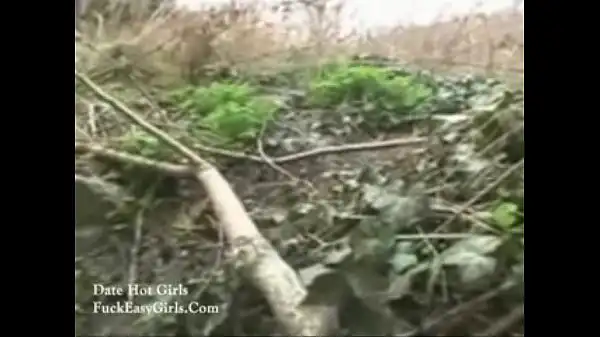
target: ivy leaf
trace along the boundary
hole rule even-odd
[[[332,270],[326,267],[322,264],[316,264],[299,270],[298,274],[300,278],[305,285],[310,285],[318,277],[324,274],[330,273]]]
[[[460,269],[461,281],[466,284],[474,283],[484,277],[492,274],[496,268],[497,260],[491,257],[483,256],[477,256],[473,255],[473,260],[469,263],[461,266]]]
[[[416,255],[407,253],[396,253],[390,261],[392,268],[395,273],[400,274],[409,268],[417,264],[418,263],[418,259]]]
[[[390,193],[383,188],[373,185],[366,184],[363,188],[363,200],[367,203],[372,207],[377,210],[381,210],[394,204],[398,201],[399,197]]]
[[[412,287],[412,275],[401,275],[403,276],[398,276],[393,279],[390,283],[390,285],[388,289],[387,294],[389,300],[397,300],[402,298],[406,295],[410,294]]]
[[[419,187],[415,186],[409,191],[403,191],[404,187],[402,182],[383,187],[368,184],[363,187],[363,201],[373,209],[379,211],[379,215],[378,219],[392,232],[405,228],[412,224],[414,219],[419,217],[426,211],[427,205],[426,199],[424,199]],[[387,236],[392,235],[389,233],[381,233]]]
[[[518,206],[513,203],[503,203],[496,207],[492,213],[492,217],[495,223],[500,226],[504,228],[510,228],[515,224],[517,219],[516,214],[518,211]]]
[[[502,241],[499,237],[490,235],[474,235],[474,236],[461,240],[456,243],[444,252],[448,257],[453,256],[465,251],[472,252],[482,255],[488,254],[494,252],[500,245]]]
[[[441,259],[442,264],[449,266],[455,266],[459,268],[461,279],[465,283],[472,283],[480,279],[493,273],[496,268],[497,262],[494,258],[485,255],[493,252],[499,247],[502,242],[500,238],[492,236],[474,236],[474,237],[462,240],[458,242],[443,253]]]
[[[366,258],[372,258],[380,256],[384,254],[386,250],[386,245],[378,239],[373,238],[353,237],[351,241],[351,244],[355,258],[359,259]]]

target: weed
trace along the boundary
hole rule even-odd
[[[400,75],[389,69],[371,66],[341,66],[334,70],[324,73],[310,83],[310,99],[313,104],[323,107],[348,103],[362,107],[363,119],[370,124],[380,125],[385,124],[412,113],[414,109],[433,95],[433,90],[424,84],[420,83],[415,77],[408,75]]]
[[[277,109],[277,104],[268,98],[260,96],[254,88],[246,84],[214,83],[207,87],[188,87],[176,91],[172,96],[178,108],[187,115],[189,121],[188,130],[191,135],[199,136],[206,130],[211,131],[225,143],[242,143],[256,138],[264,124],[272,118]]]
[[[155,137],[135,127],[133,127],[125,134],[121,140],[121,146],[125,151],[147,157],[159,160],[164,160],[171,159],[173,152]]]

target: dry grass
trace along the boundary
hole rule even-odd
[[[393,31],[376,37],[364,48],[392,57],[400,58],[411,62],[424,63],[432,65],[438,64],[446,66],[458,65],[463,66],[469,65],[477,68],[517,71],[523,71],[523,21],[522,13],[507,11],[488,15],[483,14],[467,16],[444,22],[440,22],[427,26],[400,27]]]
[[[364,53],[375,54],[430,68],[507,72],[523,76],[523,16],[517,11],[507,11],[491,15],[475,14],[427,26],[399,26],[385,31],[344,33],[341,24],[342,7],[329,1],[305,1],[298,5],[269,7],[258,2],[240,4],[235,2],[209,10],[191,12],[162,8],[151,13],[147,10],[115,6],[112,0],[95,0],[94,11],[88,11],[86,19],[80,20],[76,52],[77,68],[99,79],[114,73],[114,68],[134,66],[139,75],[152,83],[168,84],[182,80],[210,68],[226,65],[257,70],[275,70],[283,67],[298,66],[333,57]],[[308,18],[308,27],[294,19],[300,16]],[[112,4],[103,13],[98,2]]]

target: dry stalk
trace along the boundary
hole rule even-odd
[[[86,76],[76,72],[74,76],[95,93],[99,99],[110,105],[144,130],[167,144],[191,162],[195,171],[195,176],[205,189],[220,223],[221,229],[228,241],[241,271],[265,296],[277,320],[289,335],[308,336],[315,336],[327,334],[328,319],[327,312],[300,306],[307,292],[295,271],[282,259],[274,248],[259,231],[230,185],[216,168],[197,155],[191,150],[162,131],[150,124],[122,103],[104,91]]]

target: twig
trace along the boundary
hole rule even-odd
[[[460,233],[425,233],[421,234],[404,234],[396,235],[394,239],[401,240],[411,241],[414,240],[460,240],[470,238],[477,236],[476,234]]]
[[[524,158],[518,162],[513,165],[508,169],[494,181],[469,200],[458,209],[454,215],[449,218],[441,225],[437,228],[443,228],[447,226],[460,216],[471,207],[484,196],[490,192],[517,170],[524,164]]]
[[[211,164],[201,158],[188,148],[173,138],[165,132],[157,128],[146,121],[136,113],[131,110],[124,104],[113,97],[104,91],[86,76],[75,71],[75,76],[87,86],[102,100],[127,117],[132,122],[139,126],[147,132],[170,146],[175,150],[188,159],[195,165],[205,168],[211,167]]]
[[[425,234],[420,227],[416,227],[422,237],[422,240],[429,248],[431,252],[433,252],[434,257],[431,262],[430,273],[429,277],[427,281],[427,307],[431,308],[434,302],[434,298],[435,286],[438,280],[438,276],[442,279],[441,286],[443,294],[443,298],[447,300],[447,287],[446,276],[441,264],[440,253],[436,247],[432,244],[430,239],[424,235]]]
[[[83,176],[79,174],[75,174],[74,177],[75,183],[79,183],[85,185],[93,191],[98,193],[104,197],[107,200],[113,203],[118,203],[122,200],[127,198],[128,194],[120,188],[120,186],[113,184],[107,182],[98,177],[93,177]]]
[[[268,163],[269,160],[274,164],[290,163],[290,162],[303,160],[313,157],[337,153],[365,151],[379,149],[416,145],[422,144],[423,138],[404,138],[391,140],[349,144],[335,146],[329,146],[278,157],[267,157],[271,159],[267,159],[260,156],[247,155],[243,153],[209,147],[202,145],[195,146],[196,149],[215,155],[219,155],[231,158],[249,160],[260,163]],[[87,144],[75,142],[75,152],[90,153],[105,158],[123,162],[128,162],[155,170],[162,171],[168,174],[179,176],[189,176],[193,170],[186,166],[164,162],[155,161],[144,157],[105,148],[101,146],[92,144]]]
[[[131,248],[130,253],[130,261],[128,273],[128,280],[129,284],[135,284],[137,281],[137,270],[139,249],[141,245],[143,221],[143,216],[142,218],[143,210],[137,214],[135,222],[134,242]],[[133,300],[133,294],[129,292],[128,295],[128,300],[131,301]]]
[[[423,145],[428,141],[427,137],[416,137],[414,138],[404,138],[381,141],[376,141],[341,145],[337,146],[328,146],[284,156],[280,157],[274,158],[275,163],[281,164],[305,159],[309,157],[340,153],[355,152],[371,150],[410,146]]]
[[[498,287],[487,292],[467,302],[461,304],[451,309],[442,315],[427,322],[419,329],[415,330],[401,336],[404,337],[410,337],[420,335],[433,335],[432,331],[438,329],[442,323],[455,318],[461,315],[469,312],[475,308],[517,285],[516,282],[507,282]]]
[[[266,129],[267,123],[264,123],[261,130],[260,134],[257,138],[257,149],[261,157],[265,163],[278,172],[286,176],[291,179],[294,184],[301,182],[305,183],[308,187],[315,191],[317,189],[309,182],[301,179],[274,162],[273,158],[267,155],[264,150],[263,139]]]
[[[516,133],[521,131],[524,127],[524,124],[520,124],[515,127],[511,129],[507,132],[503,134],[488,144],[483,148],[476,153],[476,155],[482,157],[487,154],[493,149],[507,140],[511,136]],[[460,170],[460,166],[456,166],[449,170],[446,174],[447,178],[445,182],[447,182],[454,174]],[[486,123],[487,125],[490,120],[495,120],[491,116]],[[486,125],[481,128],[483,129]]]
[[[401,138],[382,141],[374,141],[322,147],[282,156],[276,157],[270,157],[273,163],[280,164],[303,160],[313,157],[324,155],[374,150],[398,147],[422,145],[426,143],[426,138],[421,137],[417,138]],[[257,156],[228,150],[215,148],[203,145],[194,145],[195,149],[211,154],[223,156],[232,158],[249,160],[261,163],[265,163],[265,159],[261,156]]]
[[[152,160],[145,157],[105,148],[99,145],[89,144],[84,144],[76,142],[75,145],[75,152],[86,153],[103,158],[120,162],[129,163],[175,176],[188,177],[192,175],[194,171],[189,166],[180,165]]]
[[[206,290],[209,287],[210,283],[215,277],[219,268],[222,264],[223,256],[223,247],[225,247],[224,240],[224,234],[222,226],[218,226],[218,243],[215,248],[217,248],[217,253],[214,261],[210,270],[206,272],[207,277],[203,280],[203,284],[199,289],[195,291],[194,296],[195,298],[199,298]],[[209,220],[214,226],[215,224],[214,219],[209,216]],[[192,280],[193,284],[196,280]]]
[[[479,336],[498,336],[510,328],[520,320],[524,317],[524,306],[525,305],[521,304],[516,307],[509,313],[500,319],[485,330],[475,335]]]
[[[465,209],[461,211],[460,207],[450,205],[434,204],[436,205],[431,205],[431,209],[438,212],[449,213],[455,215],[464,219],[470,222],[474,225],[488,232],[496,234],[501,234],[503,232],[487,224],[483,221],[474,216],[475,211],[469,208]]]

